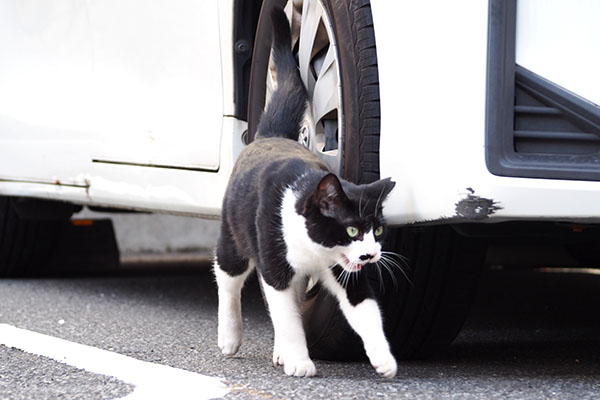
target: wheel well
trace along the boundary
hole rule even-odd
[[[35,221],[39,221],[68,220],[72,214],[81,210],[82,206],[60,201],[44,199],[21,197],[10,197],[9,200],[11,206],[19,217],[24,220]]]
[[[257,28],[259,16],[263,0],[235,0],[234,5],[233,38],[233,50],[234,84],[234,97],[235,105],[234,116],[239,119],[243,120],[247,120],[248,116],[248,98],[250,78],[250,74],[255,36]]]

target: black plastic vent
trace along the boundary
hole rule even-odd
[[[489,0],[489,14],[486,116],[486,162],[489,171],[495,175],[513,177],[558,179],[600,181],[600,106],[592,103],[516,64],[515,56],[517,0]]]
[[[596,117],[592,113],[586,114],[581,100],[560,88],[521,67],[517,66],[515,77],[514,134],[514,150],[520,154],[561,155],[572,156],[577,158],[581,156],[592,156],[600,154],[600,121],[595,121]]]

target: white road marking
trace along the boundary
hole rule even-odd
[[[137,399],[193,399],[197,400],[219,398],[225,396],[229,391],[221,378],[210,377],[188,371],[167,366],[138,360],[127,356],[85,345],[80,344],[19,328],[6,324],[0,324],[0,344],[20,349],[26,352],[47,357],[68,365],[94,373],[114,377],[119,380],[135,386],[134,391],[122,399],[132,400]]]

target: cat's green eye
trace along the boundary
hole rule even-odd
[[[348,226],[346,229],[347,233],[349,236],[349,237],[353,238],[359,235],[359,231],[356,227],[352,226]]]
[[[383,230],[384,230],[383,226],[378,226],[380,227],[377,227],[374,233],[375,233],[375,236],[381,236],[383,234]]]

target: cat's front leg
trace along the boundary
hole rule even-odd
[[[292,285],[284,290],[277,290],[262,280],[265,297],[268,304],[269,311],[274,327],[275,339],[273,355],[273,363],[277,365],[284,365],[284,371],[287,375],[301,377],[308,377],[316,375],[316,368],[309,356],[296,290]]]
[[[386,378],[393,378],[397,372],[397,363],[390,350],[390,346],[384,334],[381,313],[377,303],[374,299],[368,298],[355,305],[348,303],[341,307],[343,312],[350,324],[363,340],[365,351],[372,365],[379,374]]]
[[[357,289],[356,285],[369,285],[361,276],[358,280],[351,280],[346,288],[342,287],[332,273],[329,271],[321,277],[323,283],[337,298],[341,309],[343,313],[350,325],[362,339],[366,353],[371,364],[380,375],[387,378],[393,378],[397,372],[397,363],[390,350],[390,346],[384,334],[381,313],[377,303],[373,298],[364,296],[365,293],[370,293],[370,288],[365,286],[358,290],[362,295],[357,296],[353,294],[349,295],[348,291],[352,291]]]

